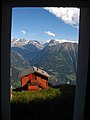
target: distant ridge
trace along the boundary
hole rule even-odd
[[[30,64],[30,66],[37,66],[45,70],[49,73],[51,77],[49,81],[55,85],[66,83],[67,83],[68,79],[70,84],[71,82],[73,85],[76,81],[76,75],[77,65],[78,47],[78,43],[74,41],[62,40],[51,39],[51,40],[42,45],[38,41],[34,40],[17,39],[13,39],[11,43],[11,50],[19,55],[19,57],[23,58],[26,62],[26,64],[27,68]],[[17,61],[16,63],[13,63],[12,61],[12,66],[16,67],[17,65]],[[11,59],[13,62],[13,57],[11,55]],[[21,66],[22,68],[25,67],[23,64]],[[29,64],[27,64],[28,61]],[[15,62],[15,59],[14,61]]]

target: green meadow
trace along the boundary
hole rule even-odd
[[[32,120],[47,120],[53,118],[55,120],[73,120],[74,101],[75,95],[75,90],[76,86],[74,85],[60,85],[52,88],[50,88],[47,90],[34,91],[30,92],[26,91],[18,92],[13,91],[13,96],[11,102],[11,120],[27,120],[25,119]]]

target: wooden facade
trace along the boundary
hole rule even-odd
[[[26,69],[21,73],[22,74],[18,76],[21,78],[21,83],[22,89],[23,91],[26,87],[26,90],[30,91],[34,91],[44,89],[48,89],[49,88],[48,85],[48,78],[50,77],[47,72],[44,71],[40,69],[35,68],[37,67],[34,67]]]

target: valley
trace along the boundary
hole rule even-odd
[[[15,69],[14,70],[14,72],[11,78],[11,80],[16,81],[18,80],[18,74],[22,69],[27,68],[31,66],[35,66],[40,68],[48,72],[50,76],[49,81],[53,86],[63,84],[69,83],[70,84],[76,84],[76,76],[77,66],[78,48],[78,43],[66,42],[60,42],[53,39],[49,41],[49,42],[42,45],[37,41],[35,40],[15,39],[11,41],[11,68]]]

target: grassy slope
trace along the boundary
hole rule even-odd
[[[74,99],[75,91],[75,86],[73,85],[59,85],[61,86],[57,86],[57,88],[52,88],[48,90],[43,90],[35,92],[24,92],[13,92],[13,98],[11,102],[11,119],[14,120],[24,120],[28,119],[33,120],[46,120],[54,118],[52,119],[57,120],[72,120],[73,118]]]

